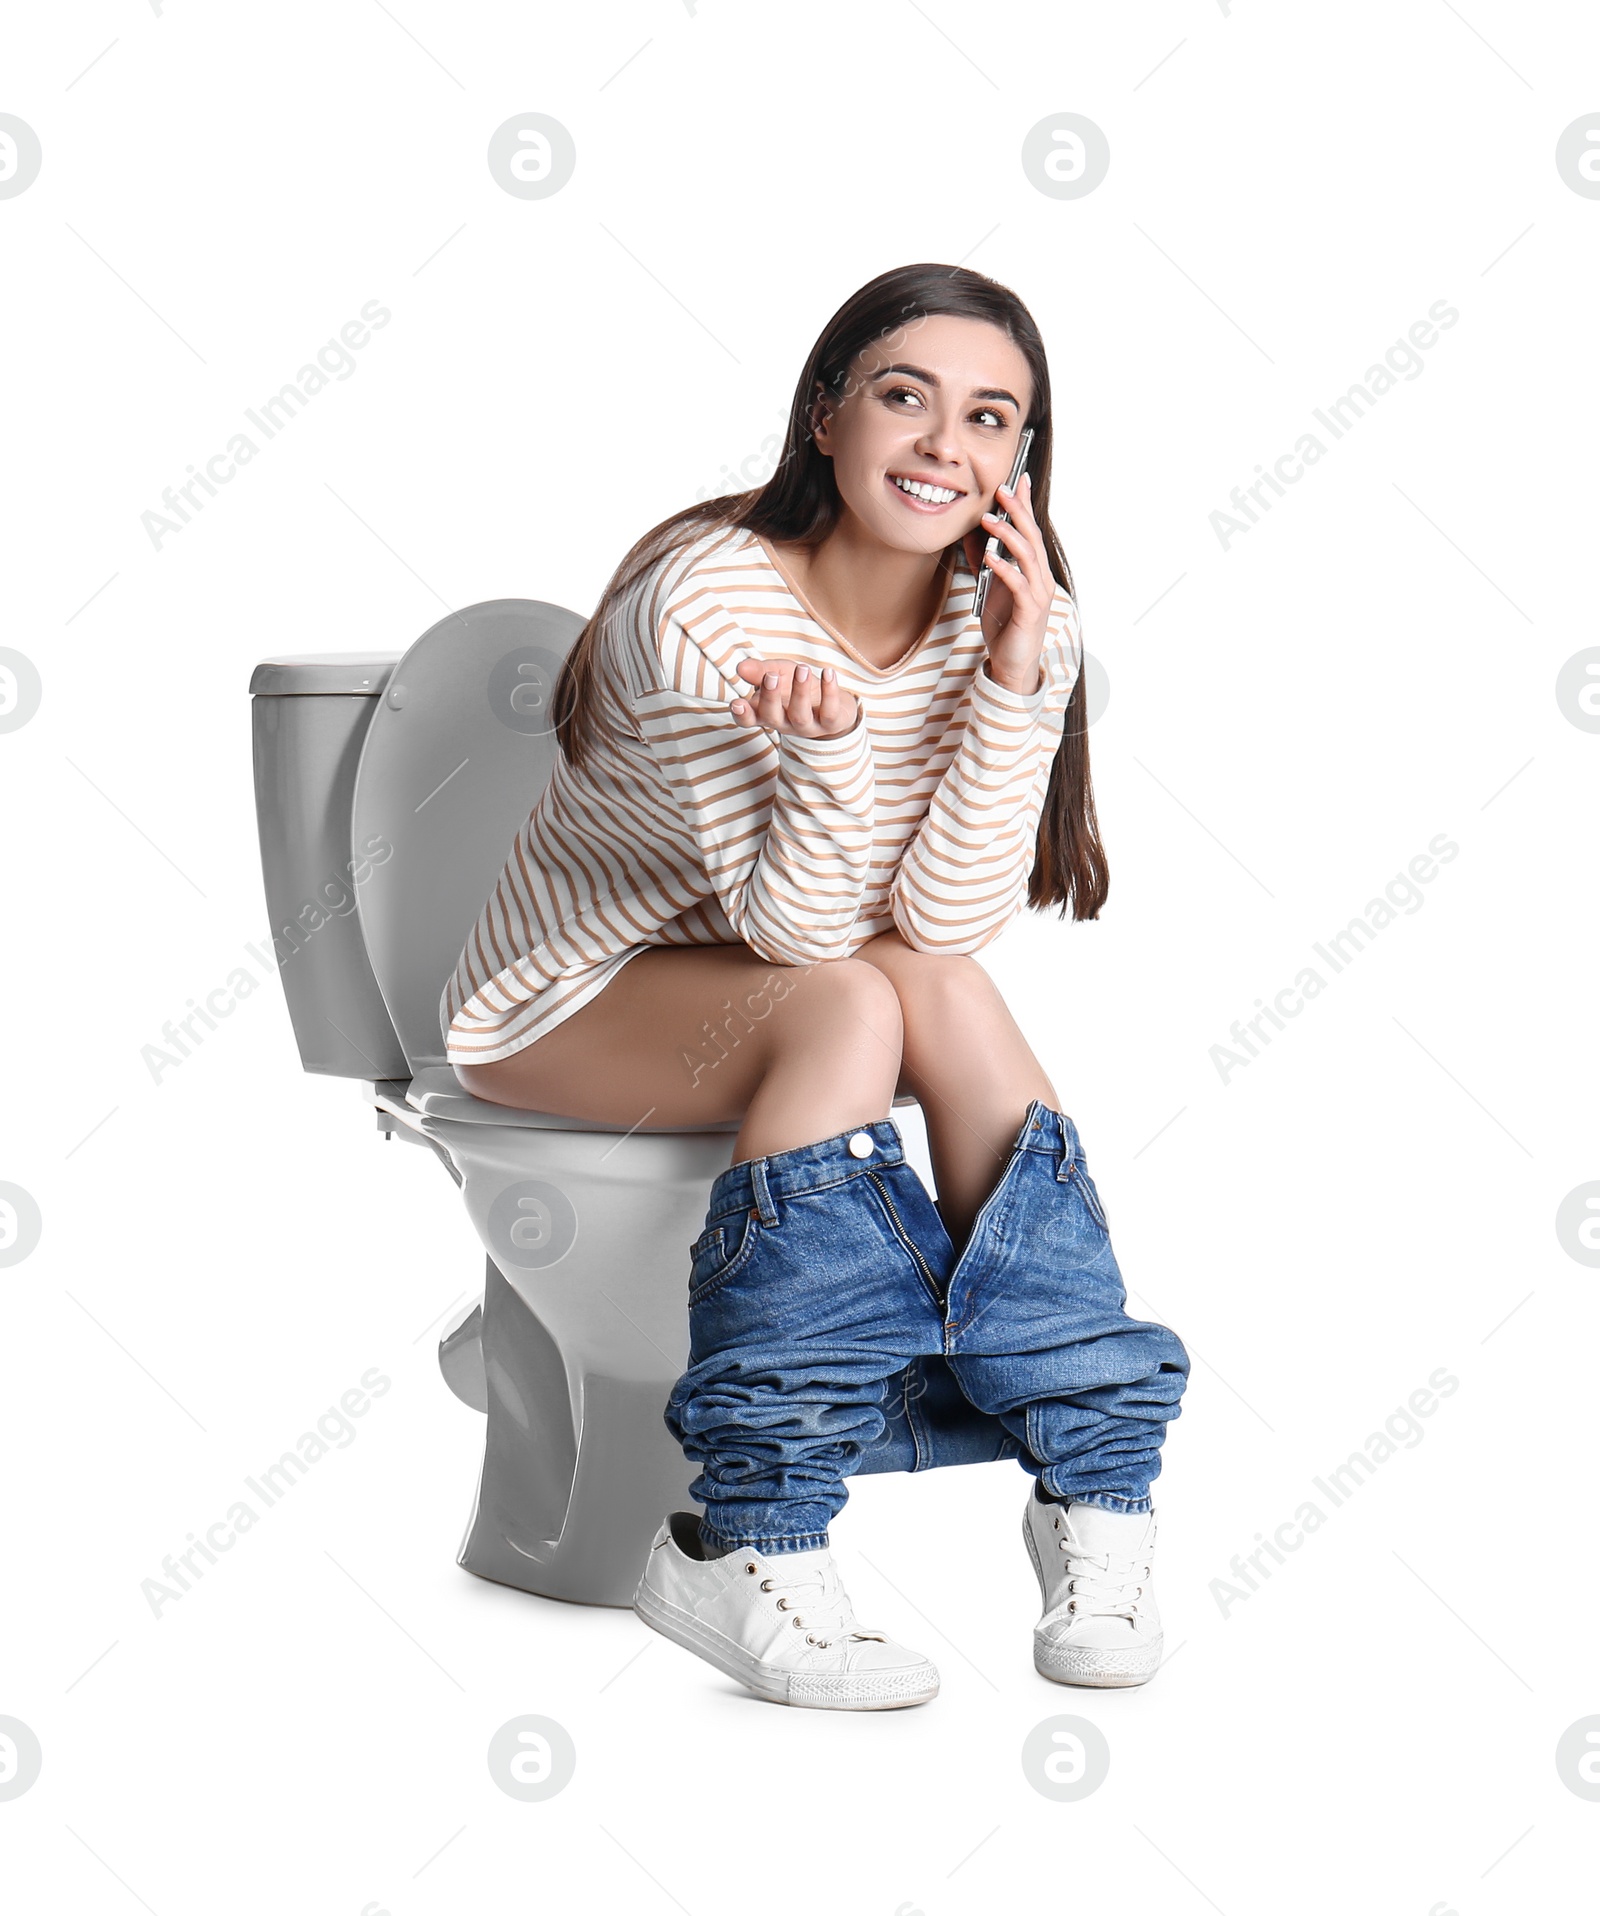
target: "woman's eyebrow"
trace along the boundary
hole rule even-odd
[[[937,375],[928,370],[904,363],[898,363],[880,369],[870,376],[874,379],[891,374],[914,377],[936,389],[940,388],[941,382]],[[1006,401],[1021,410],[1019,401],[1010,392],[1003,389],[974,389],[969,396],[975,398]]]

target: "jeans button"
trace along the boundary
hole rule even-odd
[[[854,1157],[861,1159],[871,1155],[874,1149],[874,1140],[866,1131],[860,1131],[850,1137],[847,1148]]]

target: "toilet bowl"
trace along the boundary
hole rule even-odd
[[[251,681],[257,822],[273,942],[303,1069],[356,1080],[384,1135],[425,1147],[455,1179],[487,1257],[484,1292],[444,1329],[438,1359],[451,1390],[487,1420],[485,1459],[457,1562],[475,1575],[548,1597],[627,1608],[661,1517],[688,1504],[694,1471],[662,1422],[666,1396],[687,1364],[689,1247],[702,1230],[711,1183],[730,1163],[740,1120],[695,1127],[613,1126],[492,1104],[469,1096],[446,1061],[439,998],[510,847],[546,782],[559,749],[549,715],[556,673],[585,620],[542,601],[494,600],[448,615],[404,652],[278,656],[258,664]],[[916,1444],[902,1414],[862,1470],[916,1468]]]

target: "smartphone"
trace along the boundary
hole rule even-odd
[[[1034,436],[1034,428],[1026,428],[1021,432],[1015,457],[1008,482],[1008,489],[1015,491],[1026,468],[1027,460]],[[980,560],[979,572],[973,604],[973,616],[981,617],[990,580],[994,577],[993,569]],[[984,558],[991,552],[1002,558],[1010,555],[996,535],[990,533],[984,551]],[[1010,523],[1010,513],[1002,509],[998,513],[1002,523]]]

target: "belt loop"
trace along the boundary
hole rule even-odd
[[[1076,1156],[1073,1144],[1070,1121],[1064,1113],[1054,1113],[1054,1128],[1059,1131],[1059,1142],[1057,1155],[1056,1182],[1066,1182],[1072,1175]]]
[[[1086,1166],[1086,1158],[1080,1136],[1070,1117],[1063,1114],[1063,1136],[1064,1144],[1074,1164],[1078,1166]]]
[[[778,1219],[777,1209],[768,1189],[765,1158],[758,1157],[751,1162],[751,1176],[752,1198],[763,1223],[769,1227],[775,1225]]]

